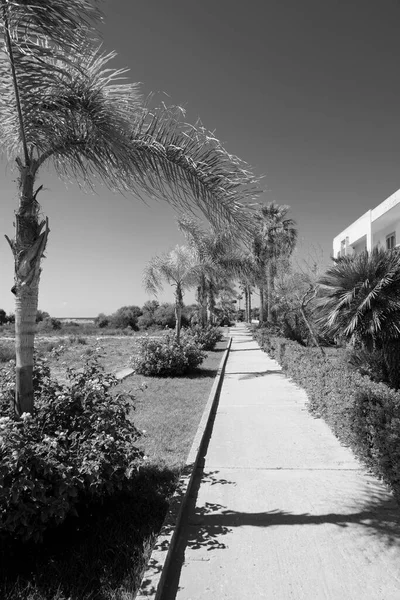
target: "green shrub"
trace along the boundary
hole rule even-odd
[[[79,504],[97,501],[129,485],[138,467],[142,454],[134,444],[140,434],[128,417],[132,396],[125,394],[112,394],[110,389],[118,383],[114,376],[104,374],[96,361],[92,360],[87,363],[82,372],[68,371],[69,385],[61,385],[50,380],[48,367],[45,362],[38,362],[35,367],[35,416],[25,414],[19,422],[12,418],[10,407],[10,397],[14,394],[14,369],[3,369],[0,402],[2,413],[0,420],[0,534],[25,540],[30,538],[39,541],[46,529],[62,522],[68,514],[75,514]]]
[[[210,325],[203,327],[199,325],[195,325],[187,329],[185,333],[193,338],[196,343],[205,351],[209,351],[214,349],[217,342],[218,342],[222,339],[223,335],[222,331],[217,327]]]
[[[103,313],[101,313],[96,317],[94,322],[96,326],[100,328],[104,328],[108,326],[110,321],[110,317],[109,317]]]
[[[110,326],[119,329],[125,329],[129,327],[134,330],[138,330],[138,319],[142,314],[142,310],[137,306],[125,306],[118,309],[114,314],[109,317],[109,322]]]
[[[133,359],[133,368],[139,373],[144,375],[165,377],[172,376],[180,376],[198,367],[205,360],[206,355],[192,337],[182,333],[179,344],[174,336],[168,334],[158,338],[151,338],[146,336],[139,341],[139,348],[137,353]]]
[[[311,413],[325,420],[342,443],[351,447],[359,458],[372,470],[389,484],[400,497],[400,393],[391,389],[383,383],[377,383],[350,367],[348,363],[348,353],[341,349],[330,350],[323,358],[315,348],[305,348],[294,342],[280,338],[266,338],[265,334],[257,332],[254,337],[263,340],[261,346],[274,358],[279,361],[283,369],[292,379],[306,390],[309,400],[308,407]]]
[[[0,362],[4,362],[3,363],[7,362],[11,360],[15,360],[15,347],[14,345],[6,344],[0,344]]]
[[[36,323],[38,323],[42,321],[47,318],[50,318],[50,316],[48,312],[38,309],[36,315]]]

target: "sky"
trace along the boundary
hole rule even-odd
[[[155,91],[155,101],[184,106],[188,123],[200,118],[207,128],[214,131],[227,150],[249,163],[257,175],[264,175],[260,201],[291,205],[290,216],[296,220],[299,232],[300,258],[316,250],[328,264],[333,238],[358,217],[400,188],[400,38],[398,34],[400,3],[396,0],[246,0],[167,0],[106,0],[103,5],[104,24],[100,26],[104,49],[118,52],[112,66],[130,68],[129,79],[141,82],[144,96]],[[94,193],[83,193],[76,184],[61,184],[50,169],[42,169],[39,182],[45,188],[38,199],[50,222],[50,234],[41,278],[39,307],[57,317],[88,317],[113,312],[122,305],[141,305],[150,298],[141,286],[142,272],[151,257],[185,242],[176,225],[176,213],[164,202],[143,203],[132,197],[123,197],[99,186]],[[0,165],[0,232],[13,236],[13,214],[17,206],[15,171],[3,161]],[[0,241],[0,308],[13,312],[13,259],[5,238]],[[167,288],[158,300],[172,301],[172,291]],[[188,294],[185,300],[191,303],[194,295]]]

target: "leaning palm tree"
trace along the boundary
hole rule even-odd
[[[102,54],[91,39],[96,33],[91,29],[93,20],[98,17],[95,1],[85,0],[0,0],[0,33],[3,44],[0,54],[0,77],[3,85],[0,100],[0,144],[10,163],[16,165],[19,203],[15,221],[15,239],[8,240],[14,256],[15,280],[12,290],[16,297],[16,384],[15,411],[17,415],[34,410],[32,379],[34,336],[41,263],[49,233],[49,219],[42,217],[38,198],[41,188],[36,182],[41,168],[50,162],[62,179],[76,179],[81,185],[94,188],[99,181],[115,191],[131,193],[140,198],[142,194],[166,200],[175,207],[200,211],[217,226],[226,223],[248,230],[251,220],[241,201],[257,194],[255,178],[242,161],[226,152],[215,137],[199,124],[191,126],[184,123],[182,111],[176,107],[153,110],[142,100],[137,84],[122,82],[126,71],[109,69],[109,63],[115,53]]]
[[[390,382],[396,387],[400,385],[400,374],[398,366],[400,346],[400,254],[397,250],[389,251],[376,247],[370,253],[366,251],[356,256],[349,256],[333,259],[334,263],[318,281],[318,294],[317,303],[320,313],[318,322],[326,333],[334,337],[341,337],[354,343],[358,342],[368,351],[377,350],[382,352]]]
[[[258,227],[254,236],[253,243],[253,252],[259,267],[260,307],[260,324],[264,319],[264,282],[266,283],[267,293],[267,319],[269,323],[273,320],[272,308],[272,297],[274,286],[274,280],[277,270],[279,262],[287,261],[296,246],[297,236],[296,222],[292,219],[286,217],[290,207],[285,205],[279,205],[273,202],[264,206],[260,206],[257,216]]]
[[[199,262],[196,254],[191,248],[177,245],[174,249],[169,252],[162,255],[153,257],[145,269],[143,275],[143,284],[147,292],[155,295],[162,290],[164,281],[174,288],[175,314],[176,319],[175,332],[177,342],[180,342],[181,319],[183,304],[183,296],[185,291],[194,287],[197,283],[202,270],[202,266]]]

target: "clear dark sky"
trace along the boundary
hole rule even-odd
[[[104,4],[105,24],[101,27],[105,49],[118,51],[115,67],[129,67],[131,80],[143,82],[143,93],[159,92],[158,99],[186,107],[188,122],[198,118],[224,142],[226,148],[251,164],[257,174],[265,174],[263,200],[291,205],[305,253],[309,244],[319,245],[328,261],[333,237],[368,209],[374,207],[400,187],[400,74],[400,3],[394,0],[247,0],[109,0]],[[140,205],[136,200],[115,195],[99,187],[97,195],[83,194],[73,184],[67,189],[49,173],[43,171],[40,182],[48,189],[40,197],[43,210],[50,217],[51,235],[43,271],[39,306],[56,316],[89,316],[112,311],[124,304],[142,304],[147,298],[141,287],[141,272],[151,256],[184,241],[177,232],[172,210],[163,204]],[[1,168],[0,189],[3,207],[0,216],[0,231],[11,234],[16,199],[12,171]],[[12,311],[12,258],[5,241],[0,243],[0,306]]]

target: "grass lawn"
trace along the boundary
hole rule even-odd
[[[130,600],[139,583],[144,566],[168,507],[168,498],[172,493],[191,445],[227,342],[221,342],[196,372],[187,377],[173,378],[153,378],[133,375],[120,383],[117,389],[133,392],[135,396],[132,417],[138,428],[147,431],[140,443],[148,457],[138,475],[134,492],[107,499],[101,506],[81,507],[79,518],[71,517],[61,526],[48,533],[43,544],[1,548],[0,597],[4,600]],[[135,338],[128,337],[122,340],[101,340],[101,359],[108,372],[129,364],[129,358],[134,352]],[[87,344],[71,343],[59,358],[49,357],[53,374],[63,379],[66,366],[80,366],[86,350],[98,347],[98,340],[87,338]],[[147,382],[147,390],[136,391],[143,382]]]

